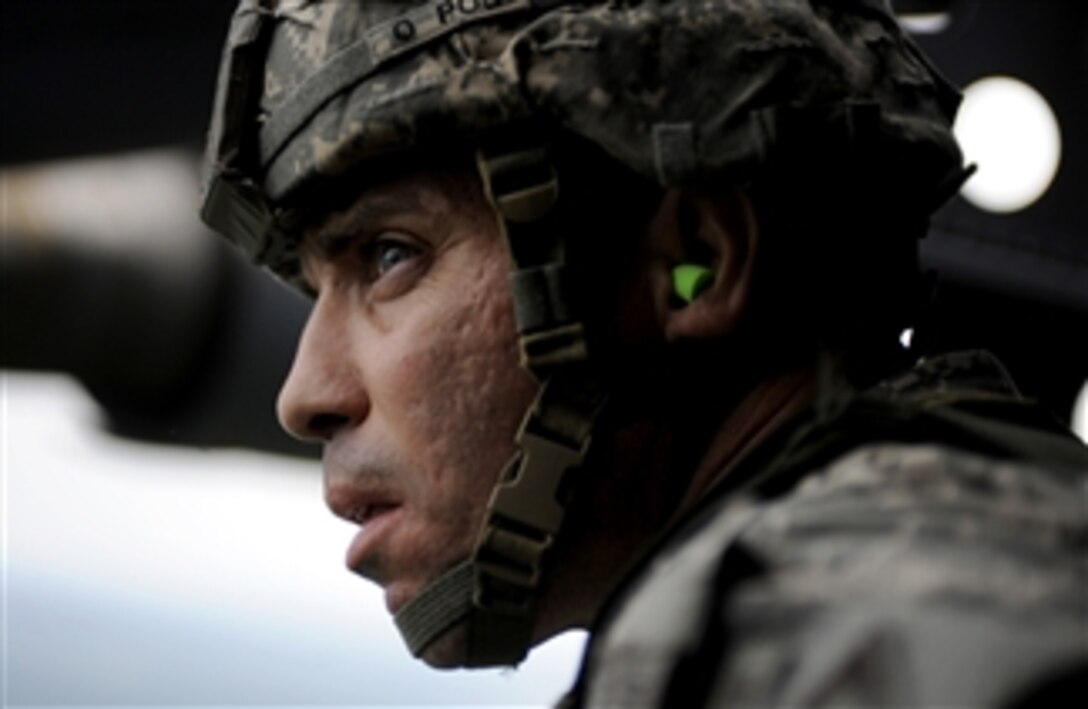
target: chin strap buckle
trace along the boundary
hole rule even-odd
[[[488,509],[489,517],[478,542],[474,558],[478,566],[480,583],[474,596],[475,605],[488,612],[505,613],[523,613],[529,610],[533,594],[539,585],[543,560],[560,528],[565,511],[559,498],[568,472],[582,465],[589,442],[588,436],[578,447],[571,447],[523,429],[519,439],[522,451],[514,477],[500,482],[493,492]]]
[[[590,446],[592,426],[605,402],[605,393],[582,368],[575,367],[556,372],[542,387],[516,438],[522,451],[493,492],[472,560],[476,577],[473,598],[475,621],[472,627],[472,664],[494,664],[522,658],[530,642],[536,602],[546,558],[561,528],[567,505]]]

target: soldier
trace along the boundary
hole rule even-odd
[[[1083,537],[1086,449],[1018,394],[996,360],[974,352],[911,361],[898,339],[915,317],[920,284],[916,250],[932,211],[956,191],[968,173],[949,129],[959,97],[903,34],[882,0],[471,1],[335,2],[243,0],[230,29],[212,131],[204,219],[315,302],[278,405],[282,423],[293,435],[323,444],[327,504],[361,529],[347,553],[350,568],[381,585],[411,652],[438,667],[514,664],[535,644],[571,626],[593,629],[580,680],[565,701],[572,706],[682,706],[912,703],[991,704],[1043,698],[1073,685],[1086,660]]]

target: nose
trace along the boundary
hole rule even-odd
[[[319,299],[310,315],[299,341],[292,367],[280,390],[277,402],[277,414],[281,427],[296,439],[312,442],[326,442],[342,430],[356,426],[364,420],[369,408],[369,402],[360,378],[360,372],[353,359],[347,327],[335,306],[326,305]]]

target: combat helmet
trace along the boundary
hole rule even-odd
[[[962,159],[950,128],[960,97],[902,33],[885,0],[334,0],[242,0],[229,29],[209,141],[203,218],[257,261],[289,279],[297,268],[291,225],[311,200],[390,156],[414,154],[452,143],[476,146],[479,172],[515,261],[511,281],[524,364],[543,384],[517,438],[523,454],[497,485],[474,555],[439,579],[397,615],[410,650],[418,654],[455,623],[469,620],[471,666],[516,663],[526,653],[543,563],[563,520],[565,491],[586,455],[594,423],[608,395],[588,368],[585,335],[567,284],[563,230],[552,223],[563,182],[549,157],[548,135],[558,130],[588,140],[630,171],[664,187],[713,178],[743,183],[807,145],[836,145],[845,154],[864,155],[870,179],[892,179],[909,186],[918,211],[927,213],[953,193],[963,179]]]

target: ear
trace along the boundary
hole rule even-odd
[[[669,191],[649,225],[648,234],[652,250],[663,257],[651,261],[654,305],[664,338],[669,341],[712,339],[724,336],[735,330],[746,312],[752,285],[754,261],[759,234],[751,204],[747,196],[737,189],[724,188],[720,193],[691,189],[674,189]],[[672,268],[683,263],[697,264],[711,269],[712,281],[689,304],[677,299],[672,284]]]

